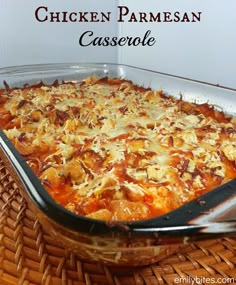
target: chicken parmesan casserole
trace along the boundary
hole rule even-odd
[[[200,104],[184,101],[181,95],[177,98],[166,94],[162,91],[153,90],[135,85],[132,81],[116,78],[103,78],[89,77],[82,81],[65,82],[48,85],[41,83],[37,85],[11,88],[5,83],[6,88],[0,90],[0,126],[55,201],[67,209],[81,216],[108,221],[134,221],[143,220],[162,215],[219,186],[236,177],[236,118],[225,114],[218,108],[207,103]]]

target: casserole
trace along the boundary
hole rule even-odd
[[[21,188],[24,195],[39,219],[43,227],[49,228],[52,235],[67,247],[77,252],[82,258],[102,261],[109,264],[128,265],[146,264],[157,260],[178,249],[183,242],[218,236],[235,234],[235,222],[231,211],[235,205],[235,179],[225,184],[178,209],[159,217],[137,222],[102,221],[76,215],[57,204],[45,190],[26,163],[3,133],[1,131],[1,156]],[[199,104],[207,101],[224,109],[225,113],[233,113],[235,102],[235,91],[221,88],[149,71],[121,65],[103,64],[60,64],[55,65],[45,65],[7,68],[0,72],[2,81],[6,88],[21,87],[26,84],[32,85],[40,81],[49,85],[55,82],[78,81],[83,80],[89,76],[122,78],[130,80],[139,85],[157,90],[162,89],[166,93],[177,96],[181,91],[181,96],[186,100],[196,100]],[[142,261],[140,264],[140,256],[142,256]]]

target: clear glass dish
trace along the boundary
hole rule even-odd
[[[44,228],[56,239],[66,247],[72,250],[82,258],[115,265],[140,265],[149,264],[159,260],[174,252],[187,243],[204,239],[236,235],[236,179],[229,182],[166,215],[160,217],[138,222],[104,222],[75,215],[56,203],[49,195],[23,159],[1,130],[0,132],[0,157],[15,179],[30,207],[34,212]],[[184,100],[202,103],[208,102],[217,106],[226,112],[235,115],[236,105],[236,90],[221,87],[165,74],[129,66],[113,64],[90,64],[50,64],[12,67],[0,69],[0,88],[21,87],[27,84],[31,85],[41,81],[47,84],[52,84],[55,80],[62,81],[77,81],[82,80],[88,76],[95,75],[99,77],[116,77],[131,80],[136,84],[154,89],[162,89],[165,93],[176,96],[181,95]]]

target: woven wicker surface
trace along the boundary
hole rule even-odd
[[[158,284],[236,284],[236,238],[231,238],[207,241],[197,243],[187,246],[180,252],[171,256],[160,262],[145,267],[131,268],[108,267],[96,263],[81,261],[70,252],[59,246],[47,233],[43,231],[38,221],[28,207],[13,179],[0,160],[0,276],[0,285],[76,285],[93,285],[97,284],[106,285],[119,285],[123,284],[127,285]]]

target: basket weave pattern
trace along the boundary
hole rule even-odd
[[[0,285],[94,285],[141,285],[145,284],[149,285],[178,284],[191,284],[189,278],[201,278],[200,282],[206,278],[211,278],[211,284],[236,284],[236,238],[227,238],[219,240],[215,240],[205,241],[193,244],[187,246],[179,252],[157,263],[147,266],[131,268],[110,267],[95,263],[80,260],[71,252],[60,246],[41,227],[33,212],[28,208],[27,204],[10,173],[7,170],[3,162],[0,159],[0,271]],[[197,284],[207,284],[202,282]]]

